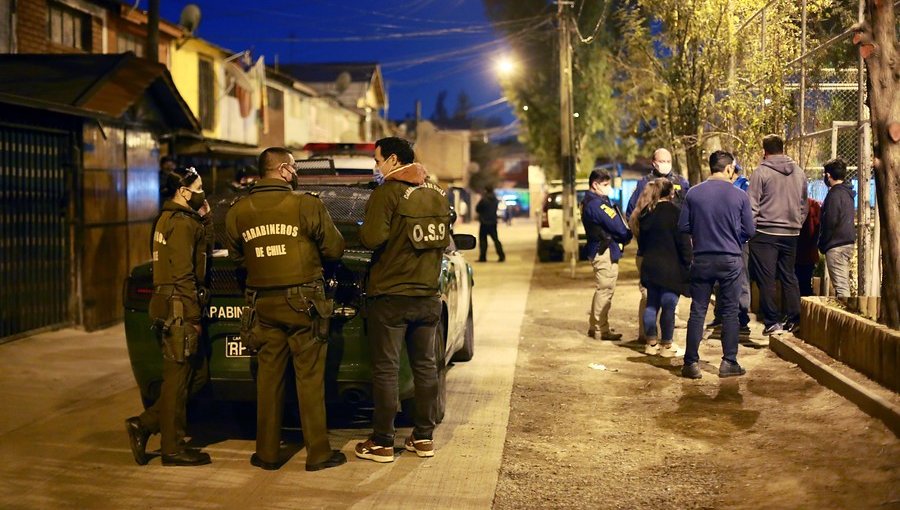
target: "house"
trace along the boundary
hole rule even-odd
[[[149,259],[148,241],[159,206],[158,158],[163,137],[174,131],[199,133],[199,123],[181,97],[166,66],[138,58],[132,52],[112,55],[78,54],[0,55],[0,180],[5,183],[0,192],[0,222],[4,230],[4,242],[0,244],[0,341],[41,329],[76,324],[91,330],[122,320],[122,286],[130,268]]]

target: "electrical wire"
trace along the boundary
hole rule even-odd
[[[606,0],[604,7],[590,36],[586,38],[582,35],[578,24],[581,14],[581,9],[579,9],[578,17],[572,20],[577,36],[581,43],[588,45],[594,42],[600,27],[607,16],[609,5],[610,7],[611,0]],[[581,7],[583,8],[585,2],[582,2]]]

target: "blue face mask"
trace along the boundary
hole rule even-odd
[[[373,170],[373,177],[375,181],[379,186],[383,184],[385,180],[385,178],[380,168],[376,166]]]

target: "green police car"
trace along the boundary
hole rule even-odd
[[[336,302],[332,319],[326,367],[326,402],[330,404],[346,404],[353,407],[371,406],[371,364],[367,334],[365,288],[372,252],[361,246],[357,232],[364,216],[365,205],[371,192],[370,176],[362,180],[359,176],[320,175],[306,180],[301,189],[319,195],[345,239],[346,249],[341,261],[325,264],[325,285]],[[209,280],[209,303],[204,313],[205,352],[209,362],[209,383],[199,396],[224,401],[254,401],[256,397],[256,359],[242,343],[239,334],[241,313],[245,300],[235,275],[235,266],[225,249],[216,249],[212,261]],[[448,365],[451,361],[469,361],[474,355],[474,338],[472,308],[473,269],[458,250],[474,248],[475,240],[471,235],[455,234],[443,257],[440,279],[443,312],[436,336],[442,391]],[[125,283],[124,316],[126,340],[132,369],[145,405],[149,405],[158,397],[162,380],[162,355],[148,315],[148,306],[152,288],[152,268],[149,262],[134,268]],[[411,371],[405,354],[400,368],[399,389],[401,401],[412,399],[414,389]],[[221,225],[217,225],[217,237],[222,236]]]

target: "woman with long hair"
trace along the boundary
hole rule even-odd
[[[209,464],[210,455],[184,446],[185,408],[189,393],[195,393],[206,381],[206,355],[199,345],[207,261],[210,254],[211,240],[207,233],[209,207],[202,186],[202,179],[194,168],[177,168],[165,174],[161,192],[165,201],[151,233],[152,267],[154,288],[149,307],[149,314],[161,343],[163,372],[159,399],[140,416],[127,419],[125,423],[135,461],[140,465],[147,464],[146,444],[150,435],[160,432],[162,464],[180,466]]]
[[[674,196],[674,188],[671,182],[665,179],[656,179],[654,188],[658,191],[652,192],[642,209],[636,208],[632,217],[642,257],[640,273],[641,285],[647,289],[647,305],[643,315],[645,354],[675,357],[678,349],[673,341],[675,325],[675,311],[680,295],[689,295],[689,271],[692,255],[690,238],[679,232],[677,227],[680,209],[670,201]],[[659,312],[659,329],[656,319]]]
[[[643,189],[636,202],[635,207],[629,219],[629,227],[635,237],[639,237],[639,218],[641,213],[649,206],[654,206],[659,199],[660,189],[660,185],[651,179]],[[644,326],[644,316],[647,304],[647,290],[639,281],[639,288],[641,296],[638,312],[638,322],[639,328],[638,341],[645,341]],[[643,259],[640,247],[640,243],[638,243],[638,250],[636,256],[636,267],[639,278]]]

